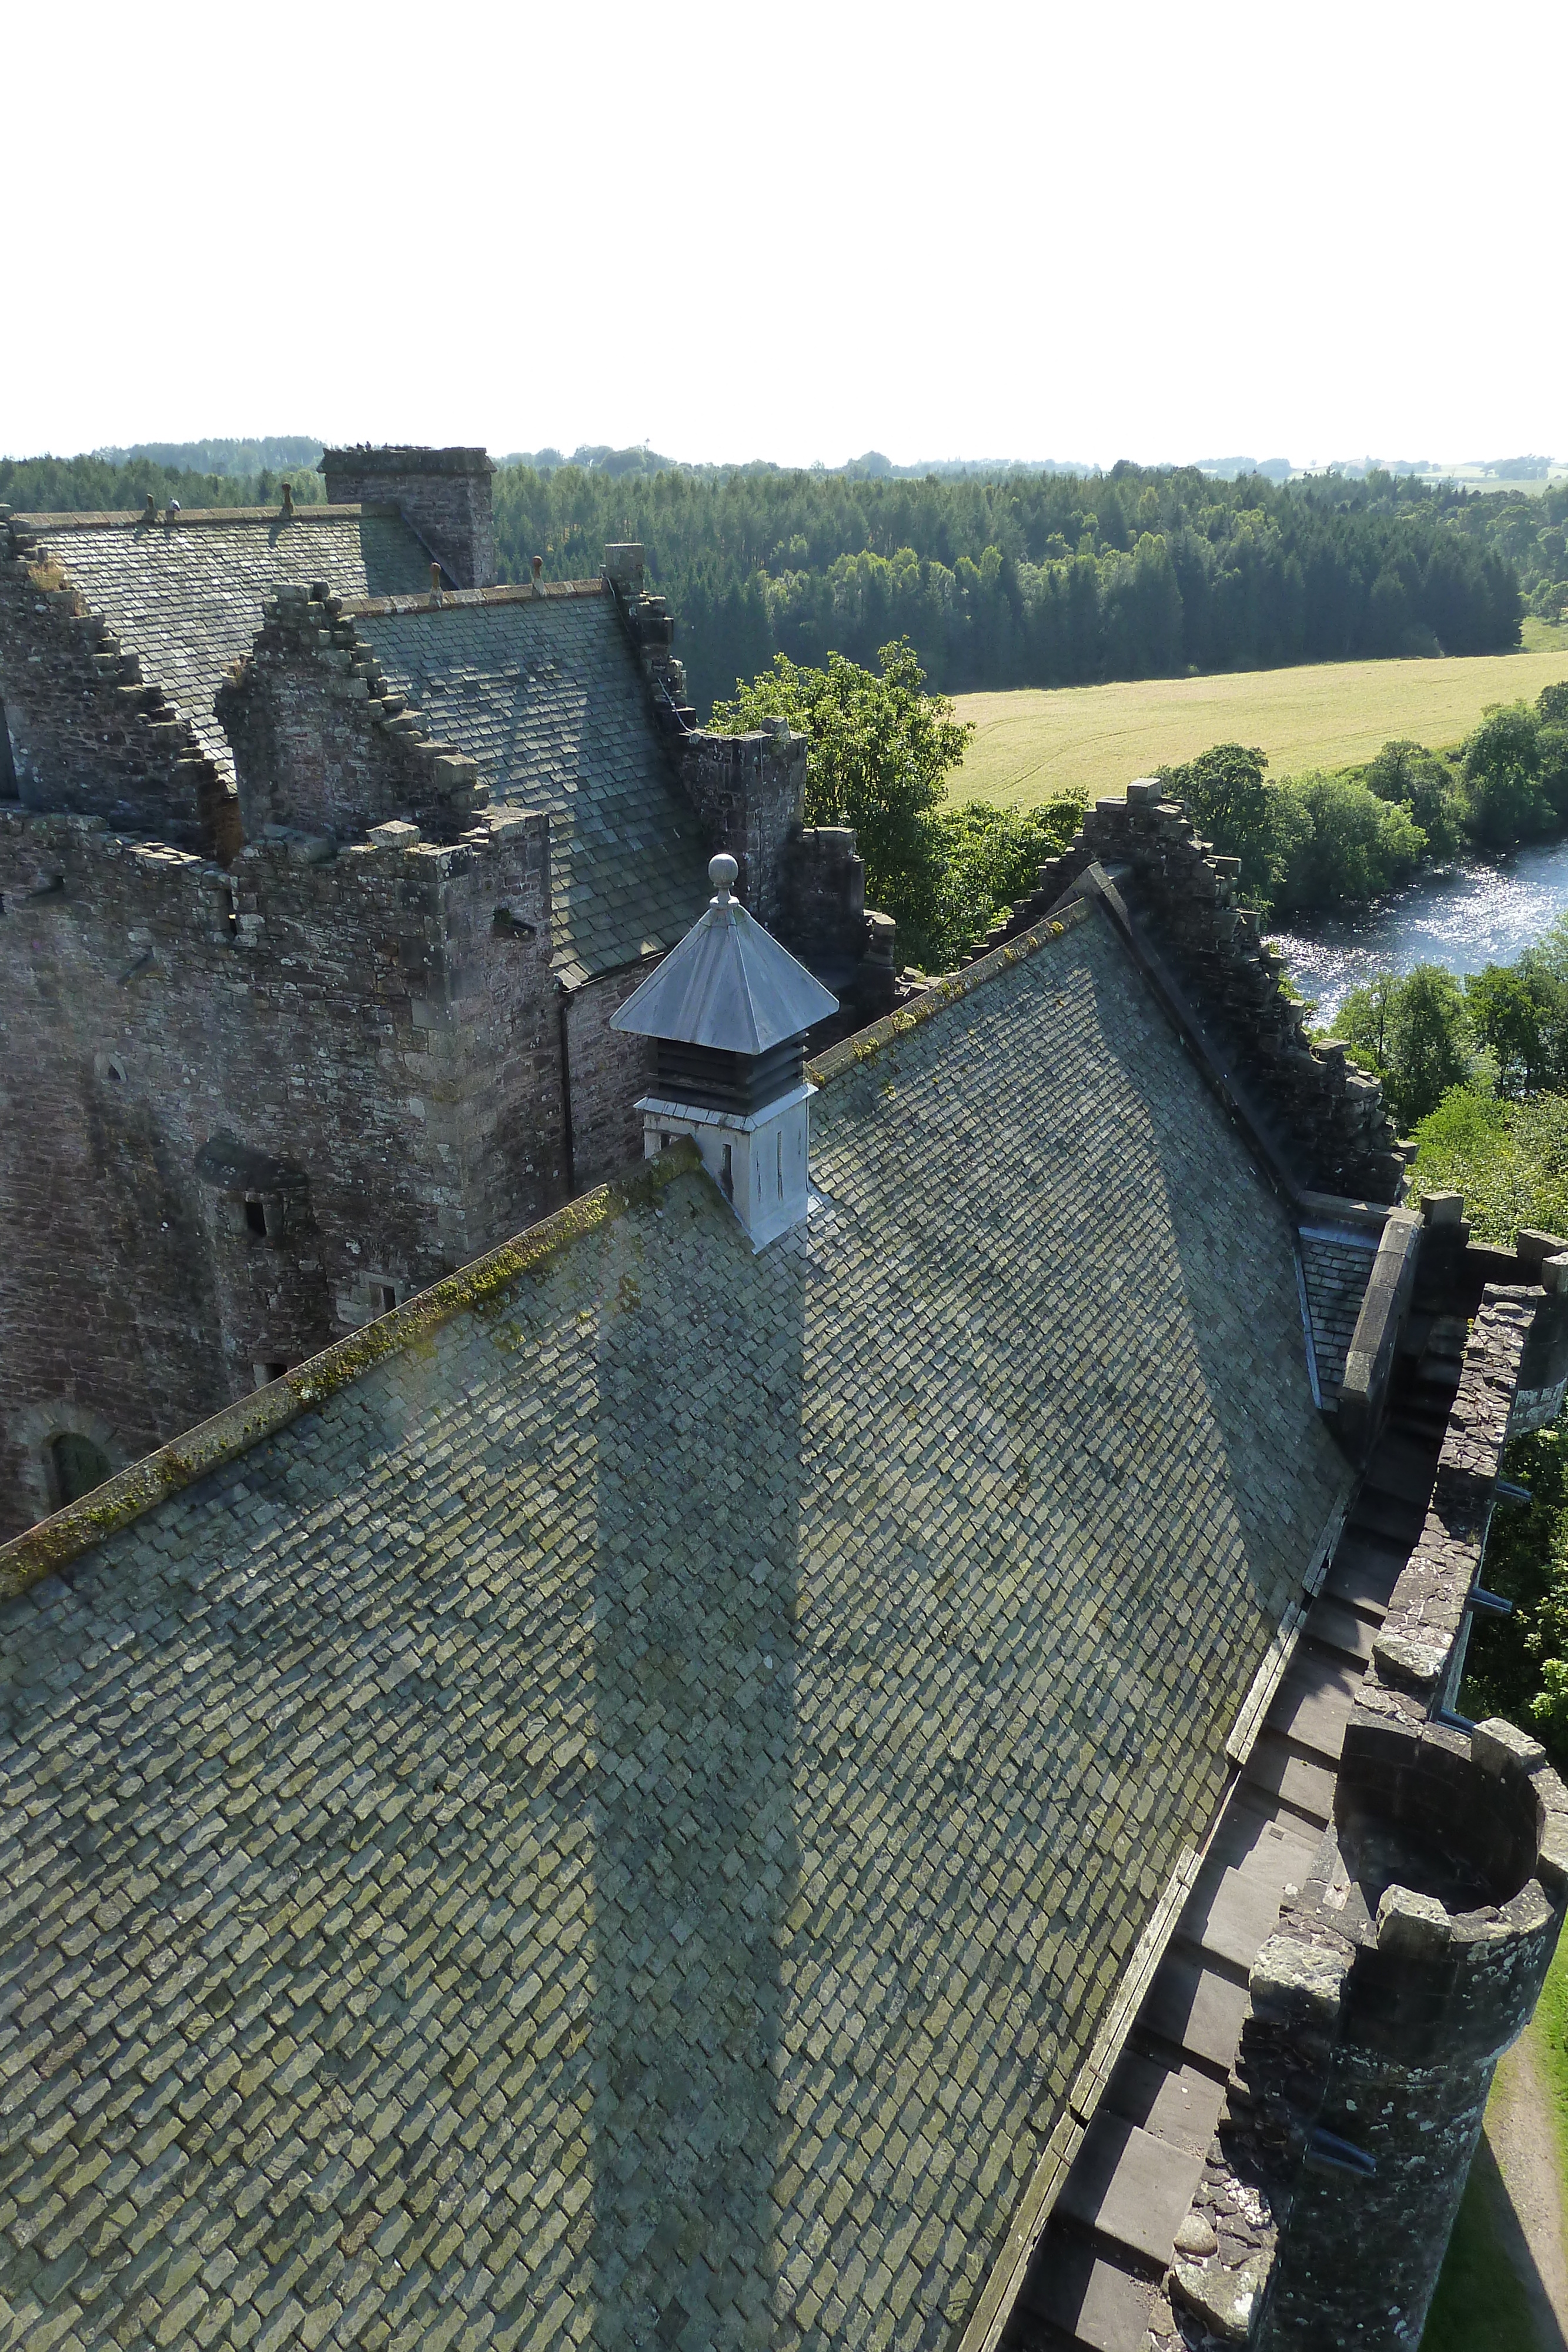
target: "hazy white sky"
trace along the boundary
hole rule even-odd
[[[737,5],[312,6],[33,4],[7,12],[0,453],[262,432],[485,444],[492,450],[642,442],[683,457],[838,463],[873,446],[900,462],[946,456],[1158,457],[1568,455],[1568,308],[1561,299],[1568,221],[1556,120],[1568,26],[1562,0],[1458,10],[1404,0],[1095,5]]]

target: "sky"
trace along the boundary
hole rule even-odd
[[[534,448],[643,443],[682,459],[837,464],[873,447],[899,463],[956,457],[1160,461],[1241,454],[1308,463],[1373,455],[1451,462],[1530,451],[1568,457],[1568,309],[1559,294],[1568,227],[1555,118],[1568,33],[1562,0],[1512,0],[1481,13],[1389,0],[1086,5],[759,5],[540,7],[385,1],[374,10],[89,2],[10,11],[5,37],[7,201],[0,231],[0,454],[262,433]]]

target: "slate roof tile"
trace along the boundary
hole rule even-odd
[[[649,716],[643,684],[607,593],[484,602],[457,599],[437,609],[361,614],[356,620],[392,686],[421,711],[434,734],[476,760],[493,798],[549,814],[558,972],[570,984],[674,946],[688,930],[709,897],[706,851],[695,814],[677,787]]]
[[[395,515],[299,509],[291,520],[278,515],[173,523],[122,518],[83,529],[54,518],[38,533],[92,608],[106,614],[125,648],[141,655],[143,678],[157,685],[191,723],[223,774],[233,776],[232,752],[212,706],[216,687],[231,663],[252,649],[265,596],[278,585],[326,581],[332,592],[352,599],[429,590],[430,555],[414,532]]]
[[[687,1172],[559,1249],[482,1312],[465,1309],[0,1612],[0,1779],[13,1856],[0,1886],[0,2285],[18,2343],[61,2323],[86,2349],[162,2339],[620,2347],[632,2343],[929,2347],[955,2343],[1156,1889],[1225,1787],[1224,1738],[1344,1481],[1307,1388],[1291,1239],[1280,1212],[1101,917],[1093,916],[831,1079],[815,1104],[816,1213],[758,1257],[706,1178]]]

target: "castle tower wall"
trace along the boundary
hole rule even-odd
[[[1563,1377],[1567,1257],[1552,1235],[1521,1234],[1517,1253],[1468,1246],[1457,1194],[1425,1201],[1416,1312],[1474,1315],[1420,1533],[1394,1584],[1343,1732],[1329,1825],[1302,1885],[1292,1887],[1249,1972],[1249,1999],[1225,2108],[1167,2284],[1188,2344],[1229,2343],[1299,2352],[1353,2343],[1373,2352],[1416,2352],[1479,2132],[1497,2062],[1529,2021],[1568,1911],[1568,1794],[1535,1741],[1501,1721],[1470,1726],[1453,1709],[1505,1444],[1521,1423],[1527,1428]],[[1357,1339],[1378,1318],[1370,1288]]]
[[[681,777],[703,823],[705,839],[713,851],[733,856],[739,869],[738,894],[758,921],[777,929],[786,911],[788,846],[803,826],[808,738],[791,731],[786,720],[768,720],[759,730],[737,737],[694,730],[681,743]]]
[[[329,502],[394,504],[444,566],[455,587],[482,589],[497,583],[492,517],[492,464],[483,448],[395,446],[364,446],[323,451],[322,465]]]
[[[1349,1946],[1313,2146],[1332,2158],[1304,2164],[1281,2238],[1273,2297],[1260,2341],[1270,2352],[1300,2352],[1339,2342],[1389,2352],[1417,2347],[1480,2128],[1497,2061],[1529,2021],[1557,1942],[1568,1900],[1568,1797],[1536,1743],[1500,1723],[1466,1733],[1368,1718],[1349,1727],[1332,1830],[1295,1923],[1301,1943]],[[1264,1976],[1285,1974],[1278,1950],[1262,1966]],[[1360,2167],[1333,2152],[1354,2150]]]
[[[50,1428],[92,1425],[112,1459],[133,1459],[252,1385],[256,1364],[293,1360],[464,1264],[553,1204],[563,1189],[559,1038],[549,963],[548,820],[501,811],[461,844],[442,847],[395,824],[335,854],[329,839],[279,830],[247,847],[227,871],[184,851],[125,842],[91,817],[38,816],[0,806],[0,988],[8,1011],[4,1101],[0,1103],[0,1526],[12,1530],[51,1507],[38,1452]],[[279,1164],[274,1231],[260,1181],[227,1187],[197,1161],[216,1139]],[[244,1220],[251,1194],[263,1210],[260,1233]]]
[[[700,820],[706,850],[736,859],[738,895],[750,912],[870,1020],[890,1010],[896,993],[895,927],[891,917],[865,910],[864,866],[848,827],[804,827],[809,740],[779,718],[743,736],[729,736],[697,728],[685,698],[685,666],[673,656],[674,620],[663,597],[646,593],[643,548],[631,542],[606,546],[604,574],[646,680],[653,716],[664,733],[673,765]]]

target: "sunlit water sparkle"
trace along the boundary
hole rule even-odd
[[[1421,961],[1436,963],[1459,976],[1516,959],[1568,905],[1568,839],[1520,849],[1493,864],[1468,863],[1426,876],[1354,918],[1318,918],[1294,930],[1273,932],[1287,958],[1291,983],[1301,995],[1317,1000],[1319,1024],[1332,1024],[1348,992],[1385,969],[1402,974]]]

